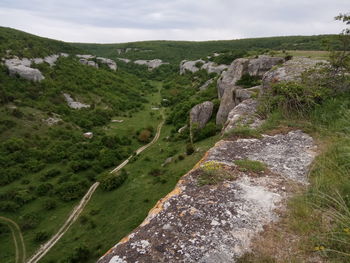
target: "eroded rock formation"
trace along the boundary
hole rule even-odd
[[[197,126],[197,128],[201,129],[205,127],[206,124],[209,120],[211,118],[214,106],[214,105],[211,101],[207,101],[193,107],[190,112],[190,123],[191,127]]]
[[[217,65],[216,63],[212,62],[207,62],[201,59],[197,59],[199,60],[191,61],[185,60],[181,61],[180,66],[180,74],[184,74],[187,72],[186,71],[194,73],[202,69],[206,70],[209,73],[215,73],[220,74],[222,71],[227,69],[229,67],[226,65]]]
[[[91,106],[87,104],[86,104],[76,101],[75,102],[73,98],[72,98],[70,94],[64,93],[63,94],[63,95],[67,103],[70,108],[75,109],[88,108]]]
[[[212,262],[221,263],[234,262],[252,247],[252,238],[263,230],[264,226],[278,219],[277,209],[284,207],[286,199],[292,194],[291,185],[307,183],[307,170],[315,156],[314,144],[311,137],[300,131],[292,131],[287,134],[281,134],[273,136],[264,135],[262,139],[241,139],[234,141],[220,141],[211,149],[197,166],[183,177],[172,192],[158,202],[141,225],[99,259],[98,263],[130,263],[167,262],[171,263],[186,262],[198,262],[203,263]],[[222,181],[215,185],[199,185],[198,181],[204,173],[199,169],[209,162],[219,164],[229,179]],[[239,169],[234,161],[245,159],[263,161],[269,169],[257,174]]]
[[[161,61],[163,60],[158,59],[154,59],[152,60],[137,60],[133,62],[136,64],[141,65],[145,65],[147,66],[149,70],[153,70],[153,69],[157,68],[162,65],[169,64],[169,63]]]
[[[17,74],[23,78],[28,80],[35,81],[39,82],[45,78],[41,72],[39,71],[41,70],[35,69],[30,67],[31,63],[31,60],[25,58],[23,59],[14,58],[12,59],[5,60],[5,64],[8,69],[11,76],[13,76]]]

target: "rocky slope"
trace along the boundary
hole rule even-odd
[[[225,140],[218,142],[194,168],[182,178],[174,190],[159,202],[150,212],[148,216],[142,224],[103,256],[98,263],[163,262],[233,262],[251,248],[251,241],[253,237],[263,230],[264,225],[268,224],[278,219],[277,210],[284,207],[286,199],[292,194],[291,185],[307,183],[307,169],[315,157],[315,146],[311,137],[300,131],[292,131],[287,134],[280,134],[273,136],[264,135],[262,139],[241,139],[233,141]],[[224,172],[226,179],[214,185],[200,185],[199,181],[203,175],[203,167],[214,164]],[[246,159],[263,161],[269,168],[263,172],[255,173],[241,169],[233,162]]]
[[[308,168],[316,156],[316,147],[312,138],[301,131],[295,130],[271,136],[263,134],[261,139],[241,139],[227,137],[216,144],[191,171],[184,175],[172,192],[158,202],[141,225],[100,258],[99,263],[164,262],[234,262],[254,246],[252,240],[269,224],[278,220],[280,211],[284,209],[288,198],[292,196],[296,187],[308,185]],[[236,68],[231,70],[230,76],[224,73],[222,79],[238,79],[249,68],[249,73],[259,75],[263,80],[263,85],[257,89],[268,89],[274,82],[291,80],[298,81],[302,73],[320,62],[304,58],[288,61],[284,64],[269,70],[275,62],[280,64],[280,60],[263,57],[253,61],[241,59],[235,61]],[[241,101],[231,107],[223,131],[228,132],[239,125],[248,125],[254,129],[264,122],[256,116],[257,101],[244,94],[251,90],[238,89],[231,83],[224,89],[224,93],[240,92]],[[191,119],[196,118],[196,122],[204,126],[208,115],[199,116],[206,103],[194,107],[191,112]],[[238,161],[249,162],[258,161],[267,168],[256,172],[248,168],[241,167]],[[223,95],[220,103],[230,107],[230,101],[224,101],[227,96]],[[252,62],[255,66],[248,67]],[[218,85],[219,92],[222,86]]]

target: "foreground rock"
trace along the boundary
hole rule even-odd
[[[147,66],[149,70],[153,70],[153,69],[157,68],[162,65],[169,64],[169,63],[161,61],[163,60],[158,59],[154,59],[152,60],[137,60],[133,62],[136,64],[141,65],[145,65]]]
[[[251,128],[256,128],[258,127],[262,124],[263,120],[259,119],[256,113],[257,111],[257,106],[258,104],[256,100],[252,99],[247,99],[242,102],[236,106],[233,110],[231,110],[227,118],[227,120],[223,128],[223,132],[226,133],[233,129],[238,127],[239,126],[248,126]]]
[[[210,119],[211,118],[214,106],[214,105],[211,101],[207,101],[193,107],[190,112],[190,124],[191,128],[194,126],[198,127],[200,129],[204,128],[206,124]]]
[[[236,85],[236,82],[241,79],[244,74],[248,74],[252,76],[258,76],[260,77],[274,66],[283,63],[284,59],[283,58],[266,56],[259,56],[258,58],[252,59],[240,58],[233,61],[229,67],[227,71],[223,72],[219,79],[217,84],[218,86],[218,96],[220,99],[223,95],[225,89]]]
[[[304,184],[307,180],[307,174],[308,168],[315,156],[314,145],[311,137],[299,131],[293,131],[285,135],[265,136],[261,140],[255,139],[243,139],[235,141],[221,141],[206,154],[201,163],[212,162],[220,164],[231,179],[220,182],[216,185],[209,185],[199,186],[198,179],[202,175],[198,165],[181,179],[174,190],[164,198],[158,202],[141,225],[99,259],[98,263],[170,262],[196,262],[203,263],[212,262],[221,263],[234,262],[252,247],[252,239],[262,231],[266,225],[278,219],[277,209],[283,208],[286,200],[292,193],[291,184]],[[243,159],[260,160],[266,164],[270,170],[256,174],[248,172],[244,172],[234,165],[234,161]]]
[[[63,95],[67,103],[70,108],[75,109],[88,108],[91,106],[87,104],[86,104],[76,101],[75,102],[73,98],[72,98],[70,94],[64,93],[63,94]]]

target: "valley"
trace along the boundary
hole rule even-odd
[[[0,261],[5,263],[29,262],[104,262],[130,251],[130,256],[146,261],[159,253],[174,261],[174,255],[180,259],[183,255],[177,251],[166,254],[156,238],[152,239],[154,249],[149,259],[136,244],[144,244],[144,232],[146,228],[169,230],[161,224],[176,209],[185,209],[178,217],[169,217],[169,221],[180,225],[176,229],[187,248],[191,247],[190,241],[177,229],[190,228],[190,233],[204,236],[210,232],[211,241],[201,244],[199,256],[186,254],[180,261],[194,262],[222,241],[217,231],[233,231],[238,223],[231,217],[224,217],[219,223],[213,215],[218,211],[224,215],[231,203],[246,205],[244,195],[236,189],[252,189],[265,195],[266,199],[251,201],[256,203],[270,202],[275,206],[272,196],[283,201],[280,209],[288,208],[300,222],[305,220],[306,214],[317,214],[320,210],[308,207],[309,193],[321,189],[328,195],[336,188],[345,197],[349,183],[346,178],[348,149],[334,160],[343,185],[336,183],[337,179],[328,181],[330,188],[326,186],[324,175],[330,166],[320,160],[329,154],[328,149],[316,153],[315,147],[340,138],[348,146],[348,77],[334,78],[341,87],[337,91],[329,90],[330,68],[317,68],[319,62],[330,65],[332,53],[321,45],[327,39],[335,42],[336,35],[276,37],[222,41],[190,42],[182,41],[151,41],[117,44],[68,43],[42,38],[9,28],[0,28],[0,90]],[[271,208],[268,213],[255,204],[254,210],[241,210],[242,221],[247,223],[254,233],[260,232],[261,215],[268,225],[275,211]],[[328,243],[323,239],[306,240],[308,235],[319,236],[316,229],[295,229],[307,248],[301,254],[304,258],[310,256],[310,247]],[[202,202],[208,203],[203,209],[211,223],[204,232],[197,230],[191,216],[197,215],[194,207]],[[235,252],[221,252],[225,257],[255,260],[266,252],[253,248],[254,255],[241,253],[241,249],[235,248]],[[321,73],[326,79],[313,79],[312,71],[315,66]],[[311,163],[311,185],[308,191],[304,186]],[[331,256],[318,253],[317,257],[329,257],[335,260],[343,260],[342,256]],[[240,244],[239,238],[232,241],[228,235],[226,239],[232,245]],[[120,240],[125,249],[121,253],[116,245]],[[250,171],[252,165],[260,167],[262,171]],[[346,251],[345,247],[335,244],[337,250]],[[343,146],[336,142],[329,145],[336,148]],[[300,91],[309,94],[305,100]],[[310,92],[306,87],[313,87],[316,92]],[[147,225],[148,218],[152,219],[153,224]],[[186,222],[185,226],[181,225],[182,216]],[[289,198],[297,205],[289,205]],[[324,225],[318,227],[325,233]],[[231,228],[224,228],[227,221]],[[339,49],[339,43],[332,48]],[[283,190],[275,185],[283,185]]]

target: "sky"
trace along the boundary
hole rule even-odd
[[[334,21],[334,17],[340,13],[350,12],[350,0],[204,0],[64,0],[0,0],[0,25],[14,28],[45,37],[72,42],[113,43],[128,42],[146,40],[196,40],[194,41],[233,39],[256,37],[293,35],[309,35],[338,33],[345,27],[339,22]]]

